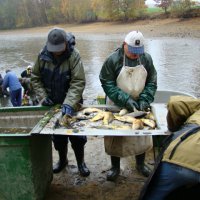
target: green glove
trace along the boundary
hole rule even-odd
[[[130,111],[134,111],[135,109],[139,110],[139,106],[137,101],[133,100],[130,96],[128,100],[126,103],[126,108]]]
[[[139,103],[139,110],[144,111],[149,111],[150,109],[150,105],[147,101],[143,100],[139,100],[138,105]]]

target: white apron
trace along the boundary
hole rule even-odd
[[[122,157],[133,155],[138,155],[143,153],[149,150],[153,147],[152,136],[106,136],[105,138],[104,136],[104,141],[105,149],[106,153],[113,156]],[[141,63],[139,58],[140,65],[139,65],[135,67],[129,67],[125,65],[125,57],[124,55],[123,66],[117,78],[117,86],[125,92],[129,94],[134,98],[132,99],[138,99],[139,95],[143,90],[145,86],[147,76],[147,72],[143,65]],[[111,100],[107,100],[107,104],[112,104]]]

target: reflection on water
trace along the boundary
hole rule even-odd
[[[176,90],[189,93],[198,97],[200,97],[200,62],[199,58],[200,52],[200,39],[180,38],[146,38],[145,47],[146,51],[151,54],[158,73],[158,90]],[[84,34],[76,33],[77,47],[81,54],[85,69],[87,82],[85,91],[84,92],[84,98],[88,101],[93,101],[97,95],[103,93],[98,76],[103,63],[107,56],[114,51],[117,47],[121,45],[125,35],[121,34]],[[4,77],[6,68],[13,69],[20,77],[20,73],[25,69],[28,64],[33,64],[39,52],[45,43],[46,35],[37,35],[29,36],[25,35],[15,36],[11,35],[8,37],[1,35],[0,40],[1,45],[0,48],[1,53],[0,56],[0,72]]]

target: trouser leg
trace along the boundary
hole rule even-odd
[[[14,108],[15,107],[19,105],[17,105],[16,96],[16,92],[14,91],[10,91],[10,100]]]
[[[58,173],[64,169],[68,163],[67,157],[68,145],[67,146],[68,141],[68,137],[66,136],[59,135],[57,136],[53,136],[53,141],[55,149],[58,151],[59,159],[57,163],[53,166],[53,171],[54,173]]]
[[[21,106],[22,102],[22,89],[20,88],[21,89],[17,90],[16,98],[17,104],[17,106]]]
[[[149,176],[151,172],[150,168],[146,165],[145,164],[145,153],[141,154],[135,156],[136,162],[136,168],[139,173],[146,177],[147,177]]]
[[[108,171],[107,178],[108,181],[115,181],[119,175],[120,173],[120,157],[111,156],[111,164],[112,166],[110,170]]]
[[[84,158],[84,146],[87,141],[87,140],[86,136],[70,136],[69,138],[72,144],[72,148],[74,151],[77,163],[78,169],[80,173],[80,175],[85,177],[89,176],[90,172],[85,163]]]

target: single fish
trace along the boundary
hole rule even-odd
[[[68,128],[71,127],[72,123],[76,122],[78,120],[76,118],[67,116],[68,115],[65,115],[59,119],[59,124],[62,126],[64,126]]]
[[[146,119],[150,119],[155,121],[155,117],[152,112],[149,112],[145,117]]]
[[[134,119],[133,123],[132,124],[132,129],[134,130],[143,129],[144,128],[143,123],[141,119]]]
[[[89,120],[92,122],[94,122],[104,118],[104,112],[100,111],[102,112],[98,112],[96,116],[95,116],[91,119]]]
[[[104,115],[103,120],[103,124],[106,125],[107,125],[114,120],[114,116],[112,112],[103,112]]]
[[[88,115],[81,113],[83,112],[77,112],[75,116],[74,117],[78,120],[87,120],[92,118],[93,117],[94,117],[93,113],[89,114],[90,115],[86,114]]]
[[[132,122],[136,119],[134,117],[130,116],[125,116],[127,115],[124,116],[114,115],[114,118],[119,121],[130,123],[134,123]]]
[[[87,114],[89,114],[97,112],[102,112],[102,110],[97,108],[93,108],[89,107],[90,108],[86,108],[81,111],[84,115]]]
[[[142,118],[143,119],[141,119],[143,123],[153,129],[155,129],[156,125],[156,124],[154,120]]]
[[[140,111],[136,111],[134,112],[128,113],[124,116],[131,116],[135,118],[140,118],[145,116],[150,112]]]
[[[128,110],[124,108],[125,109],[120,110],[119,115],[120,116],[126,115],[128,112]]]

